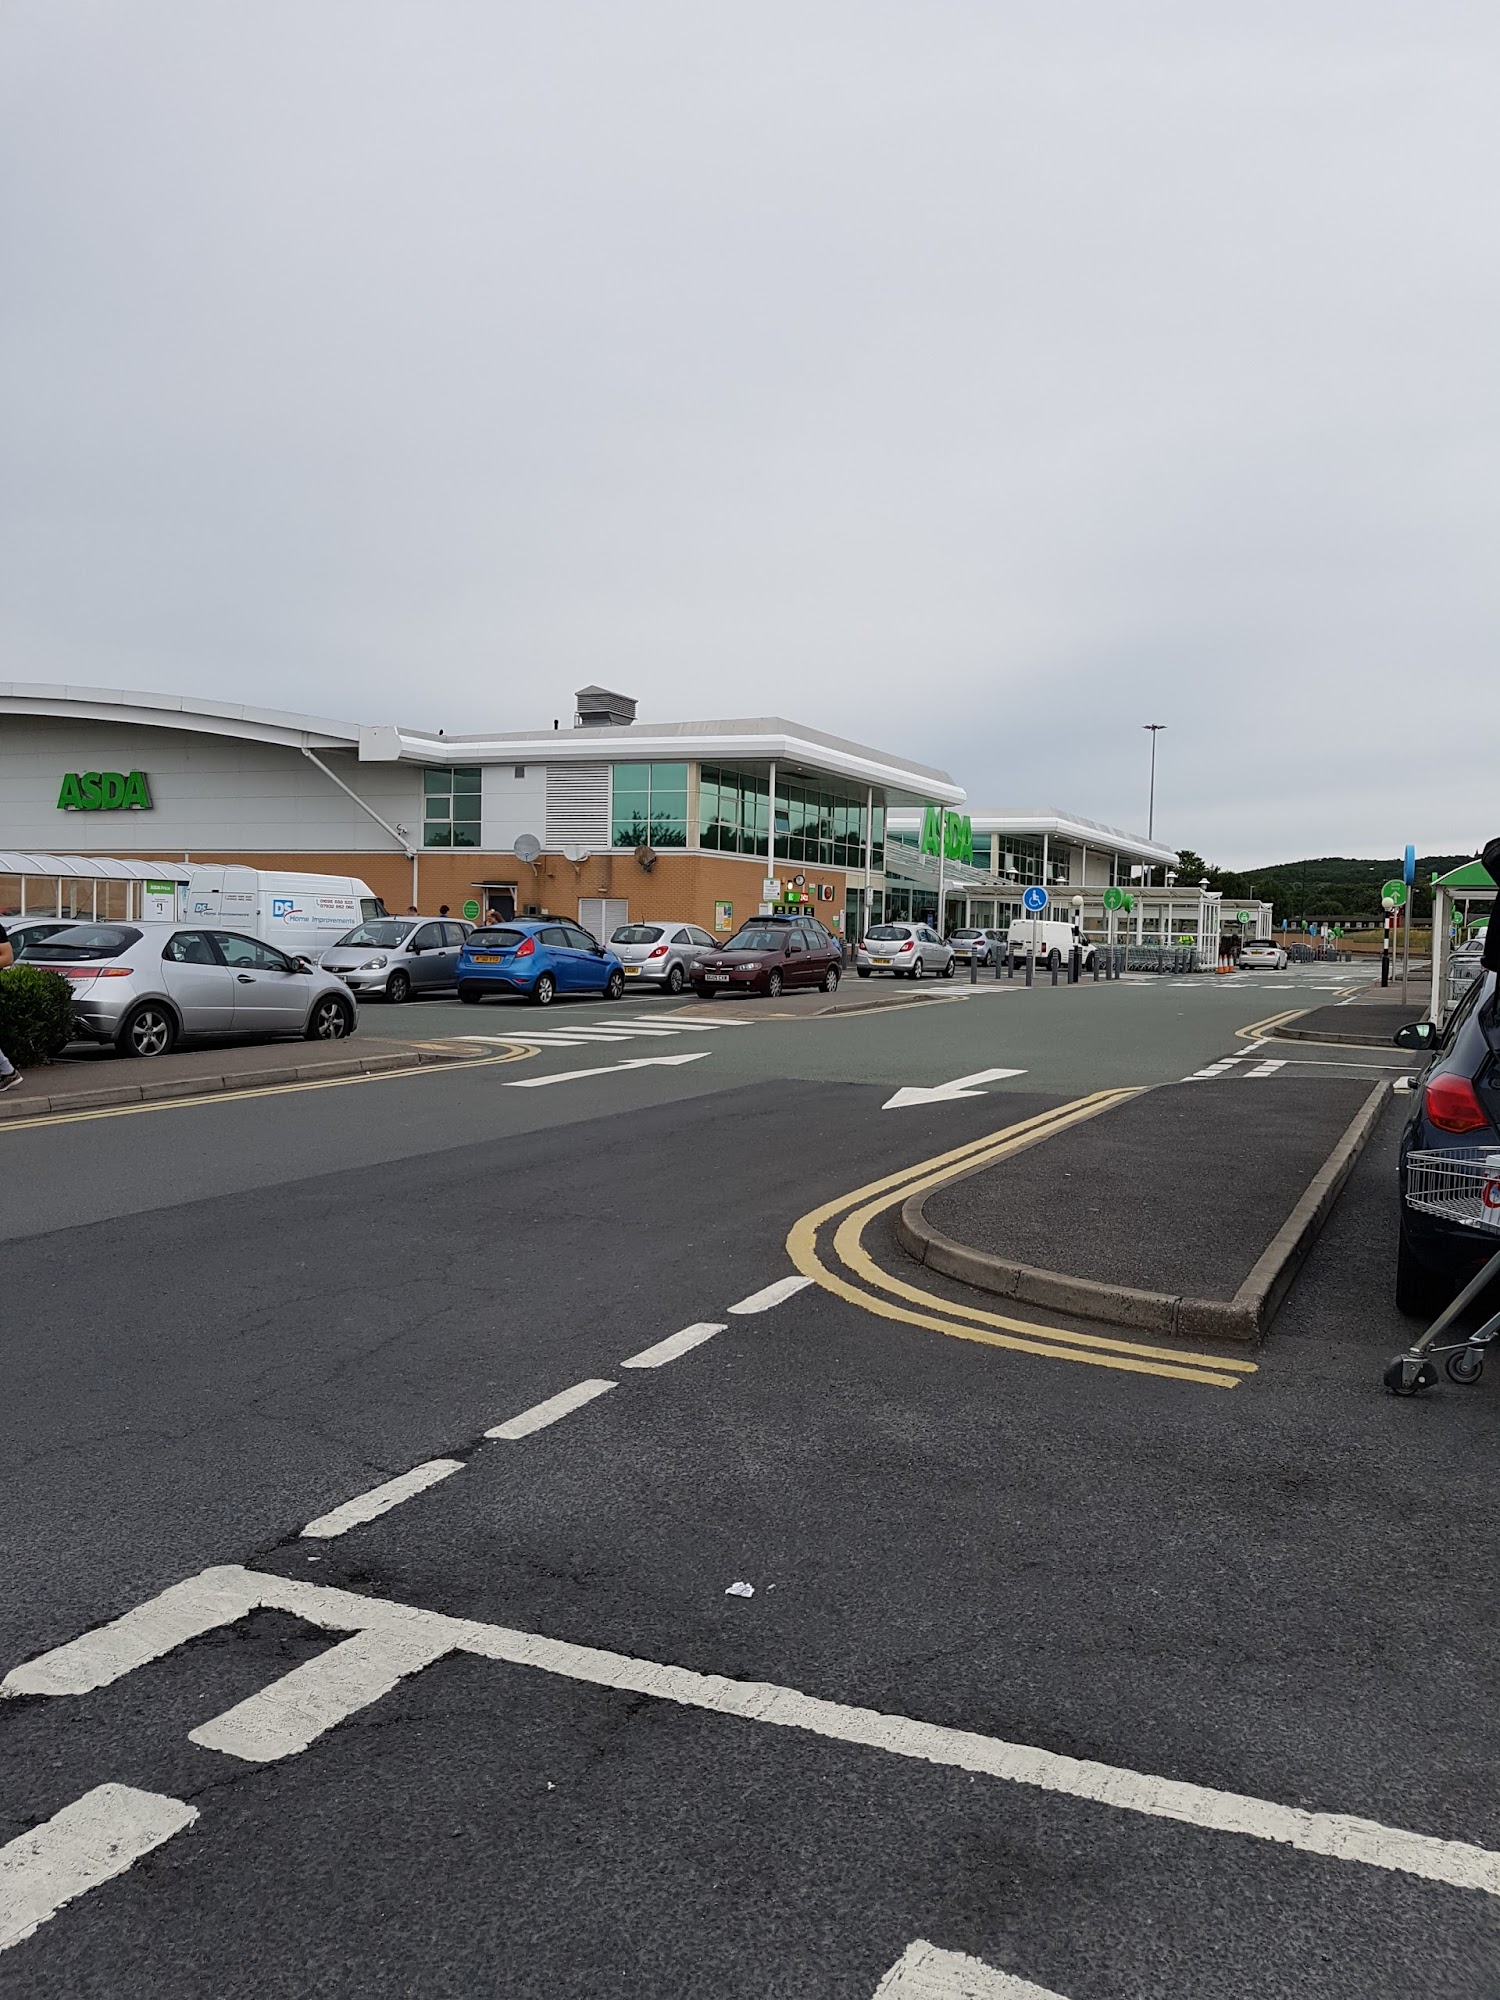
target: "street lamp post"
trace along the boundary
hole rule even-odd
[[[1150,782],[1148,800],[1148,842],[1154,838],[1154,792],[1157,736],[1167,725],[1154,723],[1141,726],[1151,733],[1150,774]],[[1149,863],[1146,879],[1149,883]]]

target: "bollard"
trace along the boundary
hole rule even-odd
[[[969,976],[971,985],[977,983],[978,969],[978,951],[977,946],[971,946],[969,962]]]
[[[1025,983],[1028,988],[1032,987],[1034,970],[1032,956],[1029,950],[1025,956]]]
[[[1050,956],[1050,983],[1055,988],[1058,983],[1058,958],[1055,954]]]
[[[994,950],[992,959],[994,980],[999,981],[1002,975],[1001,959],[998,947]],[[1007,944],[1005,955],[1007,963],[1010,956]]]
[[[1090,959],[1092,975],[1094,983],[1098,983],[1100,975],[1100,954],[1097,945]]]

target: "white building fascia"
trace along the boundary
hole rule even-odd
[[[1077,815],[1052,809],[1036,811],[972,811],[969,816],[974,837],[996,833],[1033,837],[1043,836],[1113,853],[1155,865],[1175,866],[1178,859],[1177,851],[1142,836]],[[893,809],[888,816],[888,824],[894,832],[921,832],[922,813],[908,809]]]

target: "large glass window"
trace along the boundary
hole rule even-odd
[[[643,845],[680,848],[687,846],[687,793],[688,767],[686,763],[632,763],[613,766],[612,845],[616,848],[635,848]]]
[[[480,843],[480,767],[428,767],[424,772],[424,815],[423,843],[426,848],[478,847]]]
[[[765,856],[767,844],[768,810],[768,776],[705,765],[700,768],[700,803],[699,844],[704,848],[721,852]]]
[[[1020,836],[1002,832],[999,837],[999,872],[1023,884],[1039,883],[1041,879],[1042,845],[1040,838]]]

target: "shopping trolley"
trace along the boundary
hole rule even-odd
[[[1447,1152],[1414,1151],[1407,1157],[1404,1201],[1408,1207],[1490,1237],[1497,1247],[1480,1271],[1412,1347],[1391,1360],[1384,1373],[1384,1385],[1395,1394],[1411,1396],[1437,1382],[1436,1360],[1441,1356],[1449,1380],[1468,1386],[1479,1381],[1488,1349],[1500,1338],[1500,1311],[1463,1340],[1438,1346],[1439,1338],[1500,1273],[1500,1150],[1470,1147]]]

